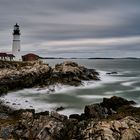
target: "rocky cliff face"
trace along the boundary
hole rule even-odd
[[[35,86],[52,85],[58,83],[77,86],[81,84],[82,82],[82,80],[99,80],[98,74],[95,70],[91,69],[88,69],[82,66],[79,66],[77,63],[69,61],[59,64],[56,65],[55,68],[51,68],[48,64],[44,64],[40,62],[32,62],[28,63],[22,62],[12,62],[0,61],[0,94],[5,93],[10,90],[14,90],[18,89],[31,87]]]
[[[131,106],[132,101],[128,101],[122,98],[117,97],[113,97],[108,99],[104,99],[102,103],[97,104],[89,105],[85,107],[85,111],[81,115],[75,114],[70,115],[69,118],[67,116],[61,115],[56,112],[47,112],[49,111],[37,113],[33,110],[18,110],[16,111],[9,109],[1,104],[0,117],[3,115],[8,116],[1,118],[0,125],[0,138],[11,139],[26,139],[33,140],[31,139],[44,140],[140,140],[140,108],[136,108]],[[110,102],[112,106],[118,104],[116,109],[111,109]],[[110,107],[106,107],[106,101],[104,100],[108,100],[109,105]],[[125,110],[126,106],[128,108],[126,112]],[[127,114],[131,111],[134,113]],[[123,112],[124,116],[120,116]],[[119,105],[120,101],[123,104]],[[115,100],[114,104],[113,103],[114,99]],[[120,107],[121,109],[123,111],[120,111]]]

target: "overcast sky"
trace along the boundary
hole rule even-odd
[[[0,0],[0,52],[5,51],[10,52],[12,44],[12,34],[13,26],[16,22],[19,23],[21,30],[21,47],[22,53],[34,52],[42,56],[74,57],[136,57],[140,57],[140,0]]]

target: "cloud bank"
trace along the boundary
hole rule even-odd
[[[34,52],[40,55],[45,56],[54,56],[63,57],[67,56],[72,57],[74,56],[79,57],[124,57],[131,56],[140,57],[140,1],[136,0],[118,0],[116,1],[108,0],[47,0],[1,0],[0,3],[0,51],[11,51],[13,25],[17,22],[21,25],[21,33],[22,52],[25,53],[30,52]]]

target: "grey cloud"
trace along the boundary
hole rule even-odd
[[[12,27],[17,21],[21,25],[22,41],[23,45],[31,46],[29,50],[34,49],[35,44],[41,47],[41,43],[49,41],[62,40],[82,39],[89,38],[108,38],[117,37],[140,36],[140,1],[136,0],[115,0],[117,1],[109,0],[1,0],[0,3],[0,52],[5,48],[5,50],[11,50],[10,46],[12,41]],[[110,50],[114,51],[118,49],[127,51],[132,50],[132,45],[134,50],[140,51],[139,46],[140,44],[135,42],[132,44],[123,45],[117,44],[108,47],[104,45],[100,46],[100,50]],[[96,48],[92,47],[84,46],[78,46],[71,46],[71,52],[75,48],[79,49],[82,48],[88,52],[89,49],[94,52]],[[66,52],[70,49],[65,48]],[[49,48],[53,53],[53,49]],[[45,49],[47,52],[47,48],[42,48]]]

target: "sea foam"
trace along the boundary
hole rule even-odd
[[[100,81],[82,81],[82,85],[77,87],[59,84],[49,86],[41,88],[33,88],[20,90],[15,92],[11,92],[1,98],[6,104],[16,109],[20,109],[33,108],[38,112],[49,110],[49,111],[54,110],[58,107],[62,106],[67,107],[62,111],[59,112],[65,114],[67,114],[66,115],[79,112],[82,112],[83,110],[76,108],[67,108],[68,104],[60,103],[59,104],[54,102],[48,102],[49,98],[52,94],[68,94],[73,96],[77,96],[80,99],[86,99],[84,100],[93,99],[101,99],[105,97],[108,98],[112,96],[114,94],[122,92],[123,91],[109,92],[104,93],[106,94],[100,95],[76,95],[75,92],[80,89],[93,89],[98,88],[104,86],[104,84],[106,84],[118,82],[124,82],[128,84],[124,84],[126,85],[130,85],[126,82],[127,79],[123,77],[117,77],[109,75],[107,75],[105,71],[99,71],[100,75]],[[136,89],[136,88],[132,90],[139,90],[138,88]],[[41,99],[44,98],[43,100]],[[47,99],[46,101],[44,100]]]

